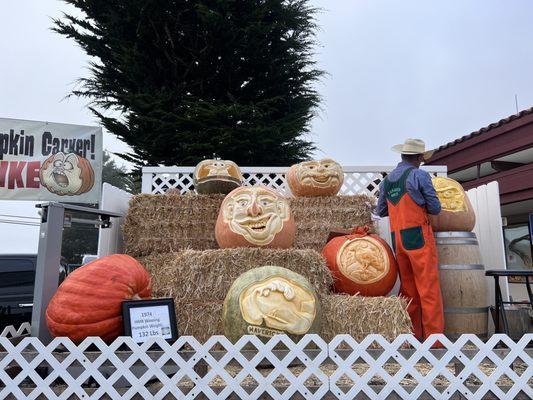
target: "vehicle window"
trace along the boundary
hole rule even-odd
[[[12,287],[23,286],[32,286],[34,283],[35,273],[32,271],[21,271],[15,272],[0,273],[0,288]]]
[[[30,286],[34,284],[35,274],[33,261],[25,259],[0,259],[0,288],[23,286]]]

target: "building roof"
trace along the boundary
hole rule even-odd
[[[451,142],[445,144],[436,149],[437,152],[456,145],[483,134],[493,129],[504,125],[528,115],[533,114],[533,107],[528,109],[523,110],[518,113],[505,118],[498,121],[469,134],[461,137]]]

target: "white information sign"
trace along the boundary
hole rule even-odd
[[[168,306],[160,305],[162,306],[136,307],[129,308],[130,315],[131,337],[137,342],[142,342],[152,337],[162,337],[166,339],[172,339],[172,333],[170,315]]]
[[[96,203],[100,202],[102,166],[102,129],[97,127],[14,119],[0,118],[0,200],[58,201],[80,203]]]

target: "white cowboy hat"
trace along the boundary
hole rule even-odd
[[[425,160],[429,159],[433,154],[435,150],[425,151],[425,145],[424,141],[420,139],[407,138],[403,144],[399,144],[392,147],[392,151],[403,154],[422,154]]]

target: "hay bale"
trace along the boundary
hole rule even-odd
[[[214,235],[216,219],[218,215],[218,210],[225,195],[155,195],[141,194],[133,197],[130,201],[130,205],[123,228],[126,253],[136,257],[157,253],[165,253],[190,248],[198,250],[218,248]]]
[[[297,227],[296,237],[294,247],[312,249],[320,252],[325,245],[330,231],[333,228],[349,229],[359,226],[367,225],[372,227],[371,211],[375,204],[375,198],[367,195],[361,194],[362,195],[346,196],[309,197],[291,198],[290,203]]]
[[[330,295],[322,297],[322,331],[321,335],[326,341],[330,341],[337,334],[348,334],[360,341],[370,334],[381,334],[389,341],[394,339],[400,334],[411,333],[411,322],[407,310],[407,303],[405,299],[398,297],[370,297],[343,295]]]
[[[179,252],[154,255],[139,259],[141,263],[148,269],[152,276],[152,291],[154,297],[173,297],[176,302],[186,299],[190,301],[218,301],[223,302],[228,291],[235,279],[248,270],[262,266],[269,265],[284,267],[302,275],[308,279],[319,295],[329,294],[332,286],[333,280],[329,270],[322,256],[313,250],[304,250],[288,249],[284,250],[249,248],[240,248],[236,249],[223,249],[199,251],[193,250],[186,250]]]
[[[217,216],[224,195],[151,195],[143,194],[132,198],[124,226],[124,234],[126,253],[136,257],[144,256],[154,253],[164,253],[188,249],[201,250],[218,248],[214,234]],[[373,197],[365,195],[341,196],[294,198],[289,199],[297,227],[295,248],[321,251],[326,242],[330,229],[335,228],[349,229],[357,226],[372,225],[370,212],[375,202]]]
[[[175,310],[178,329],[180,335],[193,336],[201,342],[205,342],[209,338],[214,335],[224,335],[224,329],[222,321],[222,314],[223,302],[217,301],[208,302],[204,301],[193,301],[182,299],[175,302]]]

